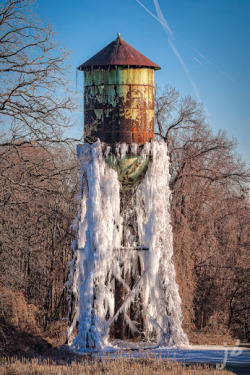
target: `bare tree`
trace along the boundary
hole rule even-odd
[[[246,339],[249,335],[246,317],[249,311],[249,305],[247,301],[247,291],[249,287],[247,280],[247,246],[249,246],[249,238],[247,234],[249,208],[247,184],[249,180],[249,173],[244,162],[236,154],[236,141],[228,138],[225,133],[220,131],[215,136],[211,131],[207,123],[202,106],[189,97],[181,98],[175,89],[167,86],[162,92],[158,87],[156,98],[156,114],[157,136],[164,139],[168,144],[171,161],[171,187],[173,192],[172,207],[172,219],[174,234],[175,261],[185,317],[185,323],[187,331],[192,332],[196,329],[200,330],[217,331],[224,334],[223,329],[228,328],[242,338]]]
[[[29,303],[33,303],[37,306],[42,325],[46,326],[50,321],[63,316],[66,306],[63,284],[67,275],[67,263],[71,255],[70,244],[72,239],[70,227],[75,211],[74,197],[78,176],[73,139],[67,134],[76,121],[75,112],[78,108],[78,99],[72,90],[68,78],[70,71],[69,54],[57,40],[53,27],[39,19],[35,13],[35,0],[3,0],[0,5],[0,156],[0,290],[0,315],[4,308],[1,304],[1,295],[11,290],[21,292]],[[7,311],[7,319],[12,311]]]
[[[40,142],[61,140],[63,135],[63,129],[70,127],[74,124],[74,115],[68,116],[77,109],[77,101],[70,90],[70,84],[67,78],[70,68],[68,61],[69,54],[56,39],[55,30],[47,23],[40,21],[34,12],[35,0],[5,0],[0,6],[0,79],[1,83],[0,96],[0,119],[3,128],[1,145],[7,145],[33,141]]]
[[[10,290],[15,290],[23,293],[28,302],[35,304],[40,312],[40,323],[44,327],[54,319],[62,318],[66,308],[66,296],[63,289],[63,285],[67,277],[67,263],[71,257],[71,242],[74,237],[69,228],[75,214],[76,204],[74,198],[78,184],[78,176],[75,160],[65,145],[53,149],[53,159],[42,147],[26,145],[16,147],[6,146],[4,156],[1,160],[0,167],[3,172],[0,178],[1,191],[0,196],[0,276],[1,294]],[[10,164],[10,168],[5,167]]]

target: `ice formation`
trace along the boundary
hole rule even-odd
[[[96,350],[103,350],[113,344],[110,337],[111,328],[122,312],[126,326],[132,332],[138,331],[138,321],[131,318],[130,310],[138,303],[138,307],[133,317],[140,313],[143,318],[143,341],[154,342],[158,345],[173,346],[180,346],[188,344],[188,339],[182,328],[181,302],[176,281],[173,260],[173,240],[169,209],[171,192],[169,186],[169,159],[166,143],[154,141],[145,144],[140,150],[136,144],[129,146],[125,144],[118,145],[113,156],[122,159],[132,150],[143,158],[150,156],[150,160],[146,174],[137,188],[133,190],[128,201],[121,202],[121,188],[117,172],[108,165],[107,160],[112,150],[98,140],[95,144],[82,146],[80,154],[81,162],[81,185],[79,197],[79,211],[73,225],[77,235],[72,245],[73,253],[68,281],[70,314],[68,332],[69,344],[73,350],[81,351]],[[126,292],[122,305],[115,312],[115,284],[117,279]]]

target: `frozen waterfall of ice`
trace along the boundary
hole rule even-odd
[[[150,154],[151,159],[145,177],[134,193],[134,204],[132,208],[136,214],[136,222],[139,242],[141,246],[148,248],[148,251],[121,251],[122,238],[123,234],[122,227],[124,218],[120,212],[120,186],[117,173],[105,162],[111,149],[98,141],[92,145],[85,145],[81,147],[81,185],[79,197],[79,212],[73,224],[76,234],[76,238],[72,245],[73,253],[73,258],[69,265],[70,269],[68,284],[70,298],[69,302],[71,318],[68,330],[69,343],[72,349],[77,351],[102,350],[112,345],[109,339],[110,326],[117,318],[119,314],[123,311],[126,323],[132,331],[136,329],[136,323],[131,320],[127,313],[136,296],[140,293],[146,329],[145,337],[151,337],[154,331],[157,345],[178,346],[188,345],[188,339],[182,328],[182,321],[181,302],[176,281],[173,259],[173,240],[169,209],[171,193],[169,186],[169,159],[166,143],[153,141],[144,145],[139,152],[143,158]],[[131,289],[122,276],[132,270],[135,264],[136,256],[141,259],[142,271]],[[126,290],[126,296],[123,305],[115,312],[115,279],[123,283]],[[116,147],[116,157],[124,158],[128,151],[128,145],[122,144]],[[136,152],[138,145],[132,145],[133,151]],[[124,266],[121,270],[121,256]]]

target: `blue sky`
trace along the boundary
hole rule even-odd
[[[63,40],[63,45],[72,50],[72,66],[75,68],[112,41],[120,31],[122,38],[163,68],[155,73],[156,83],[162,85],[169,84],[178,89],[181,95],[189,95],[202,101],[206,107],[209,124],[215,133],[220,129],[225,130],[229,137],[235,137],[238,141],[238,150],[246,161],[250,162],[250,109],[249,90],[250,78],[249,69],[250,53],[249,42],[250,28],[249,24],[250,8],[250,0],[140,0],[142,6],[135,0],[38,0],[38,13],[41,19],[46,18],[56,27],[59,39]],[[83,123],[79,123],[78,133],[82,132]],[[159,3],[158,14],[156,8]],[[142,5],[149,10],[144,9]]]

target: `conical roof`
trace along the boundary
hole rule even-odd
[[[121,66],[138,66],[149,67],[157,70],[161,68],[135,49],[129,44],[122,39],[118,33],[118,37],[113,41],[96,54],[89,59],[77,68],[77,69],[82,71],[88,68],[93,67],[97,67],[112,66],[116,65]]]

